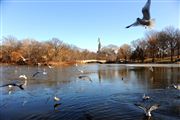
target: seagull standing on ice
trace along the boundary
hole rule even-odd
[[[145,28],[149,27],[149,28],[153,27],[154,23],[154,19],[149,19],[151,18],[150,15],[150,10],[151,0],[148,0],[145,5],[142,9],[143,16],[142,20],[141,18],[137,18],[135,22],[132,24],[126,27],[127,28],[129,28],[133,26],[137,26],[140,25],[145,26]]]

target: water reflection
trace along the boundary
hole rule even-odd
[[[27,83],[24,91],[14,87],[10,92],[8,88],[0,88],[1,93],[0,116],[3,120],[9,120],[13,119],[18,120],[28,120],[32,119],[36,120],[53,119],[62,119],[66,120],[70,119],[81,120],[94,119],[99,120],[104,119],[108,120],[112,119],[117,120],[145,120],[149,119],[154,120],[174,120],[179,119],[180,109],[180,99],[179,90],[173,89],[172,84],[180,84],[180,65],[152,65],[146,66],[140,65],[98,64],[90,64],[86,65],[78,65],[79,69],[84,66],[86,73],[80,73],[75,66],[61,67],[55,67],[51,69],[49,67],[11,66],[1,66],[1,78],[0,85],[5,84],[13,81],[14,80],[20,81],[19,75],[24,74],[27,76]],[[134,104],[139,102],[149,104],[157,103],[161,105],[159,109],[153,112],[151,118],[145,117],[143,111],[137,108]],[[35,77],[32,76],[36,71],[45,69],[48,75],[39,74]],[[93,82],[91,82],[84,80],[78,79],[78,76],[89,76]],[[144,93],[151,97],[148,101],[145,102],[141,99]],[[53,101],[54,96],[60,96],[60,101]],[[149,71],[149,66],[153,66],[153,71]]]

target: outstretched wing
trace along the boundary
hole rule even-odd
[[[92,79],[88,76],[78,76],[79,79],[86,80],[90,80],[88,81],[92,82]]]
[[[143,105],[139,104],[134,104],[137,106],[141,109],[146,113],[147,110]]]
[[[158,104],[154,104],[154,105],[150,107],[148,111],[150,111],[150,112],[159,108],[160,105]]]
[[[33,74],[33,78],[34,77],[41,72],[37,71],[37,72]]]
[[[137,21],[132,24],[128,26],[125,27],[128,28],[129,28],[133,26],[136,26],[140,25]]]
[[[149,20],[150,18],[150,8],[151,0],[148,0],[145,5],[142,9],[143,17],[144,20]]]

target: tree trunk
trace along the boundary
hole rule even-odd
[[[177,53],[178,51],[177,56],[177,58],[179,58],[180,48],[178,43]]]
[[[171,49],[171,62],[173,62],[174,49]]]

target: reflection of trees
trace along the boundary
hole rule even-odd
[[[173,83],[177,83],[180,76],[179,75],[177,71],[180,69],[177,67],[166,68],[164,67],[156,67],[155,69],[154,67],[154,72],[149,71],[148,68],[144,70],[140,71],[134,71],[135,74],[138,82],[139,83],[143,85],[147,84],[149,86],[147,87],[154,88],[165,88],[173,84]]]
[[[173,84],[173,83],[177,83],[180,81],[178,81],[180,77],[179,73],[180,69],[179,67],[156,67],[154,68],[154,72],[150,71],[148,67],[131,67],[131,68],[112,66],[114,67],[102,66],[104,67],[99,67],[98,72],[99,81],[105,80],[112,81],[110,82],[117,80],[122,80],[122,78],[124,78],[123,81],[125,83],[136,83],[139,85],[144,86],[150,88],[165,88]]]
[[[120,69],[118,68],[105,66],[105,68],[101,68],[101,66],[98,70],[98,75],[99,81],[104,80],[108,80],[113,81],[119,79],[120,80],[125,77],[129,77],[127,76],[129,75],[127,69],[125,67]]]

